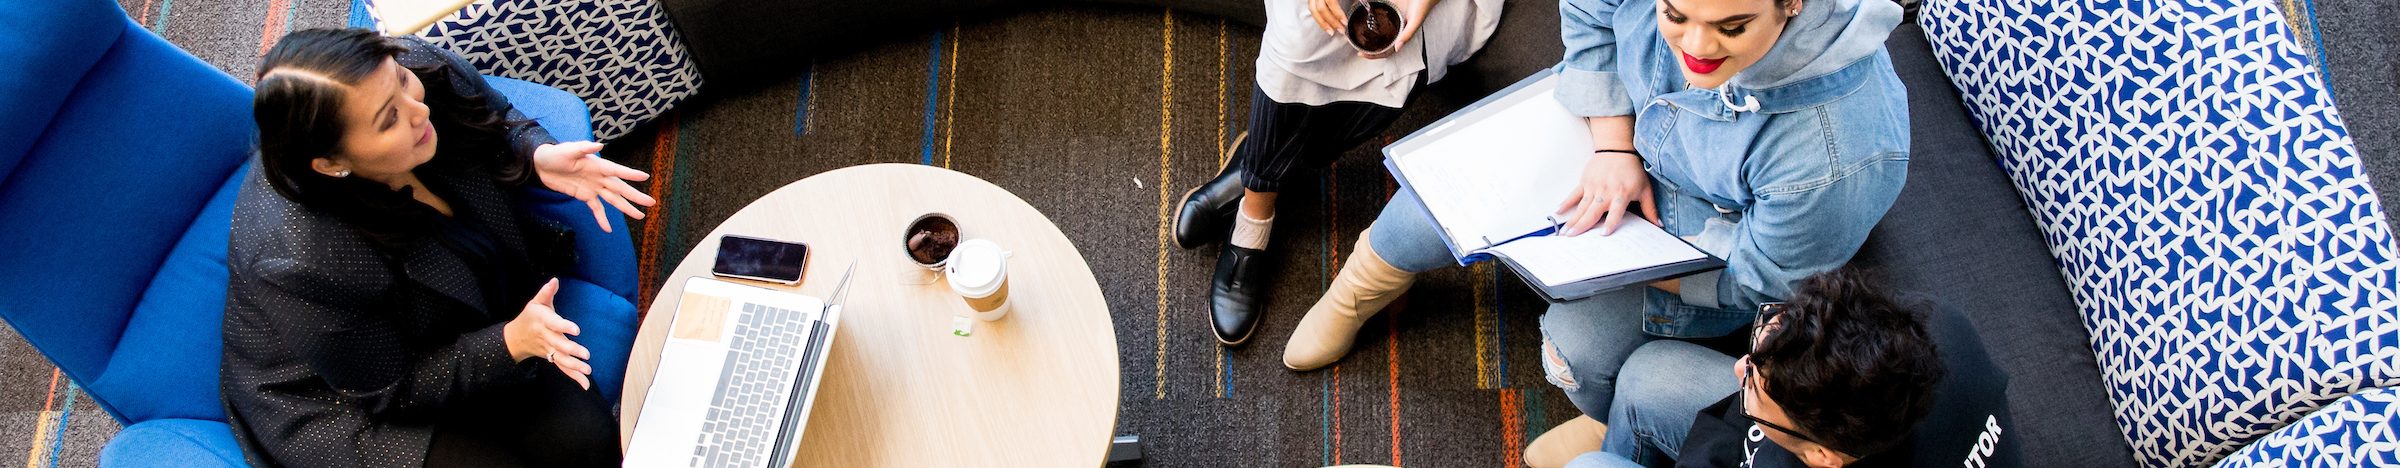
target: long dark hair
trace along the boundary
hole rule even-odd
[[[366,29],[319,28],[293,32],[281,39],[263,57],[255,87],[254,116],[258,129],[263,178],[282,196],[312,210],[328,213],[364,231],[373,239],[389,243],[414,241],[433,231],[438,213],[413,199],[412,188],[394,189],[384,184],[355,177],[336,178],[314,171],[311,162],[340,152],[347,122],[340,112],[346,98],[344,87],[358,84],[388,58],[397,58],[410,50],[407,44]],[[510,156],[505,141],[508,123],[478,88],[457,86],[447,76],[454,73],[474,74],[473,70],[453,70],[451,61],[434,59],[413,66],[404,59],[400,63],[424,83],[430,122],[440,136],[433,159],[417,169],[421,176],[425,171],[486,174],[509,186],[524,183],[530,172],[527,159]],[[306,73],[277,73],[280,69]]]

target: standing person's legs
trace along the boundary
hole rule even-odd
[[[1272,268],[1264,263],[1275,214],[1274,197],[1286,181],[1315,176],[1347,150],[1375,136],[1399,117],[1400,109],[1361,102],[1336,102],[1318,106],[1275,102],[1262,93],[1255,93],[1249,128],[1234,156],[1239,159],[1244,190],[1214,272],[1210,296],[1212,322],[1219,341],[1231,347],[1246,342],[1262,315],[1259,310]]]
[[[1338,361],[1350,348],[1361,325],[1406,291],[1418,273],[1456,265],[1455,260],[1427,214],[1411,193],[1403,191],[1395,194],[1374,223],[1364,231],[1326,293],[1313,305],[1296,329],[1284,352],[1284,362],[1287,368],[1304,371],[1320,368]]]

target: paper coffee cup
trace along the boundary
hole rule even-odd
[[[977,319],[987,321],[999,320],[1011,309],[1007,269],[1007,261],[1011,254],[992,241],[984,239],[972,239],[960,243],[951,253],[944,268],[947,281],[952,290],[963,298]]]

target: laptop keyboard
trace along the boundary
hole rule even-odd
[[[799,348],[808,341],[812,323],[801,323],[805,316],[796,311],[744,303],[729,344],[730,352],[726,359],[691,462],[694,467],[754,467],[766,464],[774,451],[780,430],[779,417],[792,389],[789,378],[794,377],[801,362]]]

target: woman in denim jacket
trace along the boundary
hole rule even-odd
[[[1557,95],[1566,108],[1587,118],[1595,144],[1579,190],[1562,204],[1570,235],[1608,235],[1627,215],[1640,216],[1728,261],[1725,269],[1556,305],[1542,318],[1544,364],[1549,376],[1585,414],[1608,414],[1618,368],[1635,347],[1653,338],[1715,338],[1739,331],[1753,320],[1758,304],[1787,297],[1797,279],[1846,264],[1897,196],[1905,180],[1909,141],[1905,92],[1882,45],[1903,14],[1891,0],[1563,0],[1560,6],[1565,52]],[[1405,290],[1416,274],[1456,264],[1414,197],[1402,191],[1364,233],[1328,292],[1308,312],[1285,350],[1284,363],[1295,370],[1320,369],[1346,354],[1360,324]],[[1588,432],[1599,426],[1586,416],[1552,432]]]

